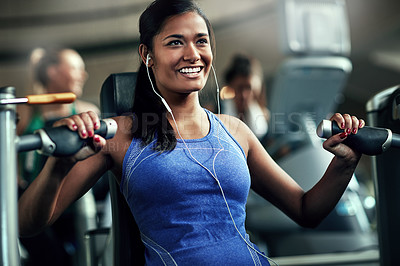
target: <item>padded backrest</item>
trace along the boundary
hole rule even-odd
[[[119,185],[111,172],[107,173],[110,184],[110,191],[112,206],[112,225],[113,247],[113,265],[117,266],[136,265],[144,265],[144,246],[141,240],[139,230],[124,197],[120,191]],[[102,114],[102,118],[124,115],[130,115],[133,102],[136,83],[137,73],[132,72],[112,74],[105,80],[101,89],[100,99],[100,103]]]
[[[125,72],[127,73],[122,73],[110,74],[104,82],[102,86],[100,100],[100,105],[103,117],[103,118],[115,116],[125,115],[131,113],[133,102],[134,93],[136,84],[137,73],[133,72]]]

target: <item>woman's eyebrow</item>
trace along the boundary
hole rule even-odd
[[[173,34],[169,35],[162,40],[165,40],[171,38],[183,39],[185,37],[181,34]],[[208,36],[208,34],[206,33],[200,33],[196,34],[197,37],[201,37]]]
[[[175,38],[182,39],[183,37],[183,35],[179,34],[173,34],[171,35],[170,35],[164,38],[163,40],[165,40],[169,38]]]

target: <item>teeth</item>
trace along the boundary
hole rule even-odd
[[[179,72],[184,73],[196,73],[200,71],[201,69],[200,67],[196,67],[194,68],[184,68],[179,70]]]

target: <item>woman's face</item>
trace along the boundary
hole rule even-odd
[[[210,38],[206,24],[203,18],[194,12],[190,12],[171,17],[166,22],[160,33],[153,38],[153,54],[150,55],[152,59],[151,63],[157,86],[164,98],[168,93],[188,93],[201,90],[205,85],[211,66],[213,57],[210,42]]]

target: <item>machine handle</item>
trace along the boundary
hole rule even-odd
[[[27,95],[26,98],[28,99],[28,103],[31,104],[40,104],[61,103],[71,103],[75,101],[76,97],[77,96],[73,93],[55,93],[51,94],[47,94],[31,95]]]
[[[357,134],[350,134],[343,143],[356,150],[364,154],[369,155],[377,155],[382,153],[392,146],[397,146],[392,144],[397,144],[400,139],[400,135],[394,134],[389,129],[366,126],[360,129],[359,129]],[[343,132],[343,130],[339,128],[337,124],[329,120],[324,120],[317,126],[317,135],[322,138],[328,138],[336,134]]]
[[[29,95],[25,97],[21,98],[14,98],[0,99],[0,105],[15,104],[21,104],[25,103],[32,104],[43,104],[64,103],[71,103],[75,101],[76,97],[77,96],[73,93],[68,92],[70,93],[57,93],[47,94]]]
[[[55,127],[40,129],[33,134],[22,136],[19,138],[18,145],[18,152],[38,149],[40,153],[49,156],[64,157],[73,155],[77,152],[86,144],[89,139],[82,139],[76,131],[72,131],[66,126],[62,126],[58,127]],[[93,132],[107,139],[112,138],[115,134],[117,130],[117,124],[115,120],[108,118],[100,121],[100,128]]]

